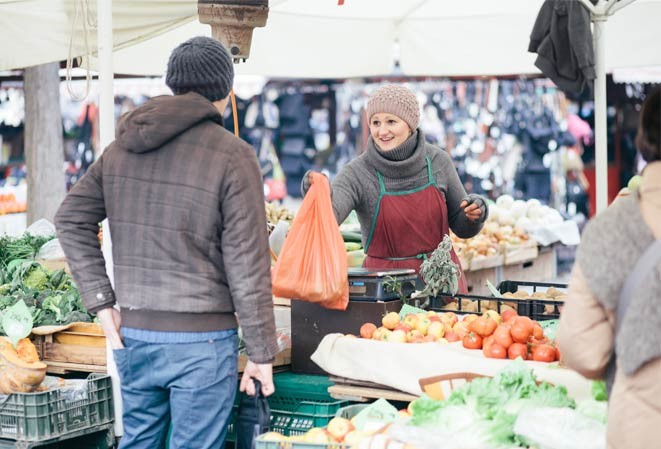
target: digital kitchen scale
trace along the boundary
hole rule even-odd
[[[387,301],[398,300],[402,296],[409,297],[412,292],[416,290],[416,283],[419,278],[414,269],[384,269],[348,268],[349,294],[350,301]]]

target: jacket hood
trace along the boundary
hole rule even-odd
[[[223,124],[221,115],[211,102],[199,94],[191,92],[181,95],[155,97],[141,106],[121,117],[117,128],[116,139],[120,146],[129,152],[138,153],[146,153],[156,150],[183,132],[206,120],[211,120],[221,125]]]

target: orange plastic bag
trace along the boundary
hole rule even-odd
[[[318,173],[311,173],[311,185],[295,218],[289,231],[273,271],[273,294],[280,297],[296,299],[313,302],[330,309],[345,310],[348,304],[349,296],[347,257],[343,240],[332,209],[329,180],[323,175]]]

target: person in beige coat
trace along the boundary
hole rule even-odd
[[[636,144],[642,156],[648,163],[643,172],[643,181],[638,191],[618,199],[603,213],[590,222],[584,232],[569,286],[569,297],[562,311],[557,337],[563,363],[591,379],[605,378],[609,391],[609,401],[607,431],[607,447],[611,449],[659,447],[661,431],[661,262],[658,257],[661,247],[661,90],[657,89],[649,95],[643,106]],[[633,272],[634,285],[626,281]],[[643,262],[637,262],[648,252]]]

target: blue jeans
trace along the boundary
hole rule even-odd
[[[235,331],[229,331],[225,338],[196,343],[172,344],[154,344],[124,338],[125,348],[113,351],[121,382],[124,434],[119,445],[119,449],[155,449],[164,448],[169,424],[173,425],[169,449],[220,449],[224,446],[228,423],[235,397],[237,382],[237,357],[238,339]]]

